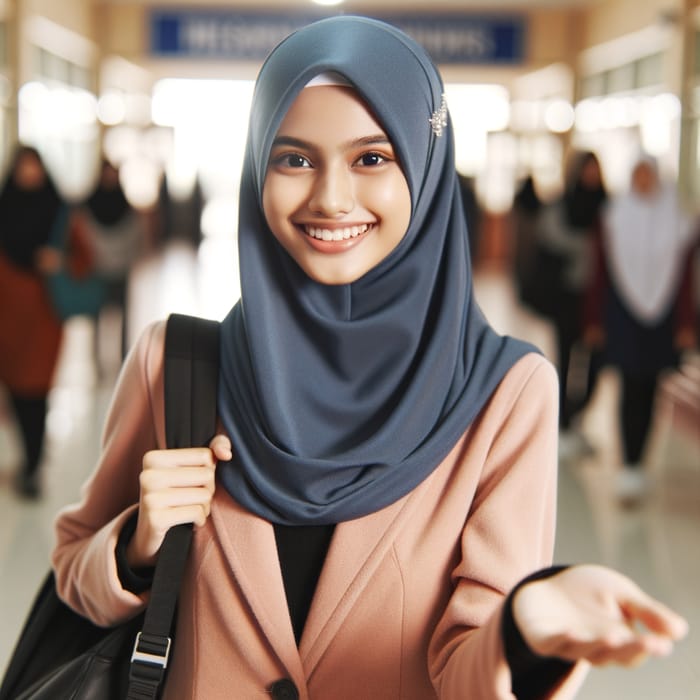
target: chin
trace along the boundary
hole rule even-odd
[[[344,277],[330,276],[308,275],[312,280],[320,284],[328,286],[340,286],[350,284],[358,279],[358,277]]]
[[[303,268],[307,276],[317,283],[329,286],[340,286],[353,283],[361,277],[363,273],[354,274],[350,272],[339,272],[311,270],[307,268]]]

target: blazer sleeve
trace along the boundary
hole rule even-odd
[[[499,415],[485,415],[484,420],[500,424],[489,447],[478,489],[463,530],[461,541],[461,560],[453,572],[453,593],[432,637],[429,649],[429,668],[440,700],[457,700],[467,694],[484,700],[513,699],[511,673],[505,656],[502,628],[504,602],[510,590],[527,575],[552,563],[556,514],[558,382],[554,368],[542,358],[524,380],[511,401],[497,401],[503,407]],[[575,664],[569,673],[556,682],[546,698],[571,698],[580,685],[586,664]]]
[[[164,448],[163,357],[165,324],[159,321],[147,328],[128,356],[114,392],[103,431],[101,455],[95,470],[83,487],[81,501],[60,511],[55,522],[56,543],[51,557],[59,596],[72,608],[100,626],[110,626],[132,617],[144,608],[149,593],[135,594],[124,589],[119,581],[115,551],[120,532],[137,508],[139,496],[139,478],[144,454],[150,450]]]

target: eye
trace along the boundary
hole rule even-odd
[[[301,155],[296,153],[283,153],[273,158],[272,162],[275,166],[295,169],[302,168],[308,168],[312,166],[308,159]]]
[[[375,152],[368,152],[363,154],[357,159],[356,163],[361,166],[367,167],[371,167],[380,165],[388,161],[389,159],[383,155],[379,153]]]

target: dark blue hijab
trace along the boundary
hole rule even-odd
[[[485,320],[473,297],[467,233],[454,161],[452,125],[439,126],[444,89],[436,69],[421,46],[391,25],[363,17],[339,16],[317,22],[292,34],[271,53],[259,74],[254,95],[240,191],[239,244],[242,297],[223,322],[219,412],[233,443],[234,460],[219,466],[220,481],[237,502],[266,519],[279,524],[330,524],[361,517],[391,504],[420,484],[444,459],[517,359],[533,348],[515,340],[498,336]],[[352,84],[386,130],[400,161],[411,192],[412,216],[405,238],[381,263],[350,285],[329,286],[312,281],[277,242],[266,223],[262,209],[262,189],[271,146],[282,119],[300,91],[315,75],[336,72]]]

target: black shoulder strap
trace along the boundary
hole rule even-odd
[[[176,448],[206,445],[214,435],[216,418],[216,403],[219,361],[219,322],[177,314],[172,314],[168,319],[166,330],[165,349],[165,397],[166,443],[169,448]]]
[[[219,360],[219,322],[174,313],[168,318],[165,339],[164,378],[166,443],[169,448],[176,448],[207,445],[216,432],[216,406]],[[132,656],[130,678],[127,700],[144,700],[157,697],[158,688],[163,678],[171,645],[171,627],[181,580],[192,537],[192,525],[179,525],[169,530],[160,549],[148,606],[145,615],[143,627],[137,638]]]

